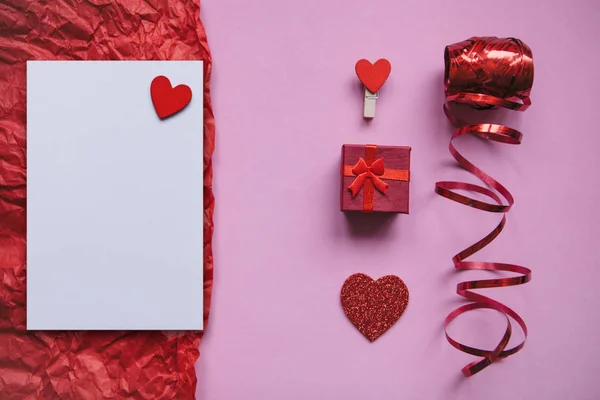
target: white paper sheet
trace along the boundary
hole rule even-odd
[[[31,330],[199,330],[203,328],[203,66],[201,61],[29,61],[27,65],[27,328]],[[158,75],[166,75],[173,85],[186,84],[192,89],[192,99],[187,107],[170,118],[160,121],[153,107],[150,94],[151,80]]]

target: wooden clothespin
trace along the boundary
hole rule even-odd
[[[376,101],[378,98],[378,92],[389,76],[391,71],[391,63],[386,59],[380,59],[373,64],[365,59],[361,59],[356,64],[355,69],[358,77],[365,87],[364,96],[364,119],[370,119],[375,117],[375,111]]]
[[[376,101],[378,98],[378,94],[371,92],[366,86],[364,89],[364,117],[369,119],[374,118],[375,114],[376,105]]]

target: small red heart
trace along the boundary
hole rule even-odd
[[[398,276],[388,275],[380,278],[376,281],[367,275],[359,273],[350,276],[345,282],[341,291],[341,300],[344,311],[347,316],[354,325],[366,338],[372,342],[378,338],[396,323],[407,307],[409,298],[408,288]]]
[[[380,59],[373,64],[369,61],[365,59],[361,59],[356,64],[355,69],[358,77],[367,89],[373,93],[376,93],[383,85],[391,73],[391,63],[386,59]]]
[[[151,96],[154,107],[160,119],[163,119],[172,115],[180,111],[188,105],[192,97],[192,92],[189,86],[182,84],[173,88],[169,79],[164,76],[156,76],[151,83]]]

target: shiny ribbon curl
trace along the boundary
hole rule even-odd
[[[445,50],[445,72],[444,83],[446,97],[444,107],[445,116],[458,128],[453,134],[449,144],[449,151],[459,165],[485,183],[488,187],[462,182],[445,181],[436,183],[436,193],[451,200],[484,211],[503,214],[500,222],[493,231],[480,240],[455,255],[452,260],[457,270],[476,270],[503,271],[519,274],[513,277],[460,282],[457,286],[457,294],[471,301],[453,311],[445,318],[444,327],[447,340],[454,347],[462,351],[482,358],[465,366],[462,371],[465,376],[472,376],[498,360],[514,354],[523,348],[527,334],[527,328],[523,319],[512,309],[497,301],[472,291],[478,289],[521,285],[531,280],[531,269],[519,265],[491,262],[463,261],[491,243],[500,233],[506,224],[506,214],[515,202],[513,196],[504,186],[470,162],[455,149],[454,140],[464,135],[471,134],[490,141],[517,145],[521,143],[522,133],[516,130],[499,124],[483,124],[469,125],[455,116],[450,107],[454,104],[464,104],[476,109],[490,109],[501,107],[522,112],[532,104],[529,97],[533,82],[533,63],[531,49],[521,41],[514,38],[474,37],[465,41],[447,46]],[[464,345],[455,340],[448,334],[447,327],[458,316],[469,311],[483,308],[495,310],[503,314],[507,321],[506,331],[497,346],[491,350],[480,349]],[[506,349],[512,333],[510,317],[515,320],[523,331],[525,339],[515,347]],[[489,198],[494,202],[485,202],[456,192],[456,190],[478,193]]]

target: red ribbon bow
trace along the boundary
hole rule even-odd
[[[383,175],[385,171],[383,158],[380,158],[374,161],[369,166],[363,158],[360,158],[353,168],[351,172],[357,176],[350,186],[347,188],[351,191],[353,198],[357,195],[365,184],[365,181],[368,177],[372,182],[374,187],[382,193],[384,194],[389,185],[379,178],[377,177]]]

